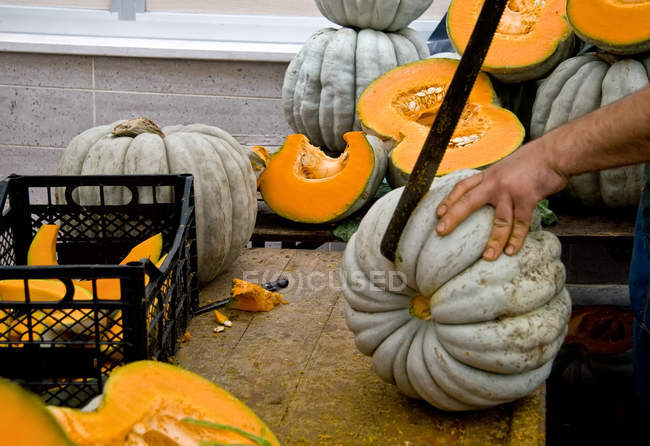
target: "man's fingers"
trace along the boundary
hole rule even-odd
[[[482,257],[486,260],[496,260],[502,252],[511,235],[513,222],[513,203],[510,195],[503,195],[497,205],[495,211],[492,231],[485,250]]]
[[[448,196],[443,199],[437,208],[437,213],[438,217],[442,218],[450,208],[456,204],[467,192],[481,183],[483,179],[483,173],[480,172],[456,184]]]
[[[451,232],[472,213],[484,205],[488,202],[485,193],[480,191],[477,192],[477,189],[470,189],[469,191],[462,195],[452,203],[446,211],[436,227],[436,231],[441,235],[445,235]]]
[[[523,245],[527,234],[529,232],[532,215],[534,208],[530,209],[527,207],[517,207],[514,212],[514,220],[513,227],[505,251],[506,255],[513,255],[519,252]]]

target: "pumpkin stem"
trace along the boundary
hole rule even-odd
[[[410,314],[413,316],[423,320],[431,320],[432,317],[430,309],[430,299],[424,296],[419,295],[411,299],[410,308]]]
[[[142,117],[138,117],[126,121],[116,126],[115,127],[112,132],[113,136],[118,137],[126,136],[127,137],[135,137],[140,134],[147,133],[153,133],[158,135],[163,139],[165,136],[160,128],[152,120]]]
[[[610,65],[612,65],[617,62],[621,58],[617,56],[609,53],[603,52],[597,52],[596,55],[599,58]]]

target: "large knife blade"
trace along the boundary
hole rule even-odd
[[[428,191],[437,171],[484,60],[508,0],[485,0],[470,39],[430,130],[383,238],[380,246],[381,254],[394,263],[398,242],[410,216],[420,201]]]

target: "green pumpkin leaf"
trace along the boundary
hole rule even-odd
[[[333,229],[333,235],[338,238],[347,243],[352,236],[357,230],[358,228],[364,213],[371,207],[374,202],[392,190],[389,184],[384,180],[379,186],[372,200],[359,212],[358,212],[344,220]]]
[[[206,421],[198,420],[191,418],[184,418],[180,421],[191,424],[223,430],[234,432],[253,441],[260,446],[272,446],[272,444],[267,440],[261,437],[243,430],[234,426],[214,423]],[[201,441],[199,446],[221,446],[222,443],[206,441]],[[239,446],[232,444],[228,446]]]
[[[358,228],[362,218],[363,217],[358,215],[356,216],[352,216],[341,223],[333,230],[333,235],[338,238],[347,243]]]

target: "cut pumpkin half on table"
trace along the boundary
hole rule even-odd
[[[576,34],[584,40],[612,53],[629,55],[642,53],[650,50],[650,1],[644,0],[567,0],[567,17]]]
[[[102,400],[96,410],[88,412],[60,407],[48,407],[67,433],[79,446],[102,445],[161,445],[242,444],[274,446],[280,445],[277,438],[255,413],[239,400],[222,388],[202,377],[189,371],[164,363],[152,361],[137,361],[119,368],[111,374],[105,385]]]
[[[358,105],[359,118],[366,131],[391,140],[396,144],[389,157],[388,164],[388,180],[393,188],[405,185],[418,157],[457,67],[458,60],[435,58],[416,62],[399,67],[378,78],[362,93]],[[498,105],[498,99],[487,75],[480,72],[438,171],[438,176],[465,168],[479,168],[489,165],[511,153],[521,145],[525,134],[522,124],[514,114]]]
[[[541,78],[563,60],[570,56],[574,48],[574,35],[565,17],[566,0],[509,0],[491,44],[482,68],[504,82],[518,82]],[[449,7],[447,18],[447,29],[451,42],[459,53],[463,54],[485,0],[453,0]]]
[[[292,221],[308,223],[326,223],[343,219],[357,211],[373,197],[385,174],[387,156],[385,146],[378,138],[359,132],[349,132],[344,135],[347,146],[344,152],[336,158],[330,157],[317,147],[312,145],[304,134],[289,135],[280,149],[271,156],[271,160],[261,178],[260,191],[265,202],[274,212]]]

